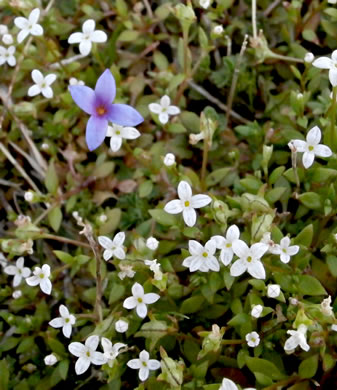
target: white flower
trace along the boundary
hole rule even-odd
[[[141,318],[145,318],[147,314],[147,304],[151,304],[156,302],[160,297],[157,293],[150,293],[144,294],[144,289],[139,283],[135,283],[132,287],[132,296],[125,299],[123,303],[123,307],[127,309],[132,309],[136,308],[137,315]]]
[[[233,263],[230,269],[230,274],[233,276],[239,276],[246,271],[255,278],[260,279],[265,279],[266,276],[264,266],[260,260],[263,255],[267,252],[268,248],[267,244],[259,243],[255,243],[249,248],[245,242],[241,240],[237,240],[232,243],[234,253],[240,258]]]
[[[27,191],[26,193],[25,191],[24,198],[27,202],[31,202],[33,200],[34,196],[33,192],[31,191]]]
[[[292,330],[288,330],[287,333],[291,335],[287,340],[284,346],[285,351],[289,353],[291,353],[295,350],[297,346],[299,346],[305,351],[309,351],[310,347],[307,342],[306,338],[307,326],[303,324],[300,324],[297,331]]]
[[[114,124],[111,125],[113,126],[108,126],[108,129],[106,135],[107,137],[111,137],[110,140],[110,145],[111,149],[113,152],[117,152],[120,148],[122,144],[122,140],[125,139],[136,139],[141,135],[140,133],[136,128],[132,127],[124,127],[120,125]]]
[[[69,36],[68,41],[69,44],[79,43],[79,50],[81,54],[85,56],[89,54],[91,50],[93,42],[98,43],[102,43],[107,41],[107,35],[105,32],[98,30],[95,31],[95,20],[89,19],[83,23],[82,28],[82,33],[80,32],[73,33]]]
[[[238,390],[238,388],[236,384],[231,380],[227,378],[223,378],[222,384],[221,385],[219,389],[220,390]]]
[[[128,322],[127,322],[123,320],[118,320],[117,322],[116,320],[115,326],[115,330],[120,333],[125,333],[128,329]]]
[[[103,223],[106,222],[108,218],[107,217],[105,214],[103,214],[99,216],[99,221]]]
[[[27,284],[30,286],[35,286],[40,285],[41,290],[45,293],[49,295],[51,293],[52,287],[51,281],[49,280],[50,274],[50,267],[48,264],[44,264],[41,268],[36,266],[33,272],[34,276],[32,276],[26,279]]]
[[[328,3],[331,4],[337,4],[337,0],[328,0]]]
[[[51,366],[55,364],[58,361],[57,357],[53,354],[49,354],[51,355],[47,355],[44,359],[44,363],[48,366]]]
[[[78,85],[83,86],[86,84],[81,80],[76,79],[78,78],[71,77],[69,81],[69,83],[71,86]]]
[[[168,122],[170,114],[171,115],[176,115],[180,113],[180,111],[179,107],[172,105],[170,105],[171,101],[169,96],[168,95],[164,95],[160,100],[160,104],[157,103],[153,103],[149,104],[149,109],[152,113],[157,114],[160,116],[158,118],[161,124],[165,124]]]
[[[290,297],[289,300],[290,304],[296,306],[300,303],[299,302],[297,298]]]
[[[113,345],[111,341],[108,339],[104,337],[102,337],[101,342],[104,352],[104,356],[107,360],[108,366],[112,367],[115,360],[119,354],[120,352],[119,350],[124,347],[127,347],[127,345],[122,343],[117,343]]]
[[[261,238],[260,242],[265,244],[268,245],[268,252],[272,253],[272,251],[276,244],[274,242],[271,238],[271,233],[269,232],[265,232],[263,235],[262,240]]]
[[[2,65],[6,63],[6,61],[9,66],[15,66],[16,64],[16,59],[14,55],[15,51],[16,50],[14,46],[11,46],[7,48],[0,46],[0,65]]]
[[[307,52],[304,57],[304,62],[308,63],[312,63],[314,59],[315,58],[313,53],[309,52]]]
[[[331,306],[331,296],[329,296],[329,297],[323,300],[320,305],[322,307],[320,308],[322,313],[328,316],[332,316],[333,314],[333,308]]]
[[[7,34],[8,32],[8,27],[6,25],[2,24],[0,24],[0,36],[3,35]]]
[[[251,311],[251,316],[255,318],[259,318],[261,315],[263,310],[263,306],[259,304],[258,305],[254,305]]]
[[[290,257],[297,254],[299,250],[300,249],[298,245],[296,245],[290,246],[290,238],[288,237],[283,237],[280,242],[280,244],[275,244],[270,251],[274,254],[278,254],[280,255],[280,259],[283,263],[287,263],[290,261]]]
[[[267,290],[267,296],[271,298],[275,298],[279,297],[279,296],[281,292],[280,285],[276,284],[269,284]]]
[[[6,267],[8,263],[5,257],[1,251],[0,254],[0,264],[2,267]]]
[[[139,371],[139,380],[144,381],[148,378],[150,369],[151,370],[156,370],[160,368],[160,362],[157,360],[153,359],[149,359],[149,354],[146,350],[142,350],[139,355],[139,359],[133,359],[127,362],[127,366],[133,369],[138,369]]]
[[[35,84],[29,88],[28,92],[28,96],[32,97],[37,95],[41,93],[46,98],[52,98],[53,96],[53,91],[51,87],[50,86],[56,79],[56,75],[51,73],[44,77],[40,71],[36,69],[34,69],[31,74],[31,76]]]
[[[233,243],[237,240],[238,240],[240,236],[240,232],[237,226],[233,225],[228,228],[228,229],[226,233],[226,237],[223,237],[219,235],[213,236],[211,239],[215,241],[217,249],[221,249],[220,258],[220,259],[225,266],[229,265],[232,260],[234,254],[233,249]]]
[[[173,200],[169,202],[165,205],[164,209],[167,213],[174,214],[183,213],[183,218],[187,226],[191,227],[195,225],[197,215],[194,209],[203,207],[211,203],[212,199],[207,195],[200,194],[192,196],[192,190],[189,184],[185,181],[181,181],[178,186],[178,195],[179,199]]]
[[[59,328],[62,327],[62,331],[65,337],[70,338],[72,330],[72,325],[74,325],[76,321],[76,320],[75,316],[69,313],[69,311],[66,306],[60,304],[59,311],[62,317],[58,317],[54,319],[49,322],[49,325],[55,328]]]
[[[334,50],[331,56],[331,59],[327,57],[321,57],[316,59],[312,64],[315,67],[322,69],[329,69],[329,79],[332,85],[333,86],[337,86],[337,66],[336,68],[337,62],[337,50]]]
[[[40,11],[37,7],[31,11],[31,12],[28,18],[29,19],[27,19],[23,17],[16,17],[14,20],[14,24],[21,30],[18,35],[17,38],[18,43],[20,43],[30,34],[34,36],[39,36],[43,35],[43,30],[42,26],[37,23],[40,15]]]
[[[164,158],[163,161],[165,166],[169,167],[175,164],[175,155],[171,153],[167,153]]]
[[[13,283],[13,287],[17,287],[21,282],[22,278],[26,278],[30,276],[31,272],[30,268],[24,267],[24,259],[25,258],[21,257],[17,259],[16,264],[17,265],[9,265],[4,268],[4,272],[9,275],[14,275]]]
[[[160,268],[160,264],[157,263],[157,259],[153,260],[144,260],[144,263],[150,267],[150,270],[154,272],[154,279],[157,280],[162,280],[163,275],[161,270]]]
[[[146,244],[147,248],[149,248],[151,250],[156,250],[158,248],[159,242],[157,239],[151,236],[152,237],[150,237],[146,240]]]
[[[79,358],[75,365],[75,371],[77,375],[84,373],[89,367],[91,363],[95,365],[102,365],[108,362],[103,353],[96,351],[99,343],[99,336],[95,335],[91,335],[93,336],[88,337],[84,344],[77,342],[72,342],[68,347],[69,351],[75,356]]]
[[[331,329],[333,331],[337,332],[337,324],[332,324]]]
[[[105,250],[103,254],[103,258],[107,261],[113,256],[121,260],[125,259],[125,253],[123,245],[125,238],[125,233],[123,232],[118,232],[112,240],[109,238],[105,236],[99,236],[98,239],[99,243]]]
[[[329,157],[333,154],[329,147],[319,143],[321,139],[321,131],[318,126],[314,126],[307,134],[306,141],[298,140],[292,140],[291,143],[296,149],[297,152],[304,152],[302,159],[303,164],[305,168],[309,168],[313,164],[315,156],[324,157]],[[336,69],[336,76],[337,74],[337,66]],[[336,52],[337,55],[337,49]]]
[[[202,8],[207,9],[210,5],[211,1],[209,0],[199,0],[199,3]]]
[[[15,290],[12,295],[13,298],[16,299],[20,298],[22,295],[22,291],[20,290]]]
[[[254,331],[253,332],[246,334],[245,338],[247,342],[248,346],[252,347],[256,347],[258,346],[260,342],[260,338],[258,333]]]
[[[2,42],[7,45],[12,45],[13,43],[13,39],[12,35],[7,33],[6,35],[5,33],[2,37]]]
[[[223,32],[223,27],[222,25],[218,25],[213,28],[213,33],[216,35],[221,35]]]
[[[118,273],[118,277],[122,280],[126,277],[133,278],[135,274],[135,272],[133,269],[132,265],[127,265],[119,264],[119,268],[122,270]]]
[[[215,241],[211,239],[203,246],[195,240],[189,240],[189,251],[191,255],[183,260],[182,266],[189,267],[191,273],[199,270],[203,272],[208,272],[209,270],[216,271],[220,271],[220,266],[218,261],[214,255],[216,249],[216,245]]]

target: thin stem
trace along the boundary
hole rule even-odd
[[[203,149],[203,156],[201,172],[201,187],[202,191],[205,191],[206,189],[206,181],[205,183],[206,175],[206,170],[208,161],[209,143],[209,135],[207,130],[204,140]]]
[[[256,0],[252,0],[252,21],[253,37],[255,40],[257,37],[257,32],[256,15]]]
[[[281,60],[295,62],[299,63],[303,63],[304,61],[305,60],[289,56],[286,56],[269,51],[268,58],[278,59]]]
[[[335,151],[337,147],[337,137],[335,128],[336,120],[336,111],[337,103],[336,105],[337,91],[337,86],[336,86],[334,87],[333,88],[332,104],[331,115],[331,125],[330,132],[331,132],[329,141],[331,148]]]
[[[77,246],[79,246],[87,248],[91,248],[90,245],[84,242],[79,241],[70,239],[68,238],[47,233],[43,233],[40,238],[47,239],[49,239]]]
[[[188,54],[188,32],[189,28],[184,27],[183,30],[183,35],[184,53],[184,73],[186,78],[189,77],[189,73]]]
[[[237,339],[236,340],[234,339],[232,340],[222,340],[221,343],[223,345],[229,345],[242,344],[246,341]]]
[[[42,212],[34,221],[33,224],[36,225],[42,221],[53,209],[59,205],[59,203],[55,203],[49,207]]]
[[[99,254],[97,252],[97,247],[96,242],[92,243],[90,243],[91,240],[88,241],[91,245],[91,248],[94,254],[96,261],[96,294],[95,309],[96,319],[98,323],[102,322],[103,318],[102,307],[102,289],[101,268],[101,258]]]

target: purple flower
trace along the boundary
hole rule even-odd
[[[89,150],[92,151],[101,145],[105,138],[108,127],[108,120],[122,126],[135,126],[141,123],[144,119],[135,109],[128,105],[124,104],[112,104],[116,94],[116,87],[114,78],[108,68],[98,79],[94,90],[86,86],[75,85],[69,87],[70,92],[76,104],[87,113],[91,115],[87,123],[86,132],[86,140]]]

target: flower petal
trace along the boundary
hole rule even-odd
[[[40,284],[40,287],[41,289],[44,293],[49,295],[51,293],[52,289],[52,285],[51,281],[47,278],[44,279],[43,278]]]
[[[38,8],[36,8],[32,10],[30,14],[28,19],[31,24],[35,24],[37,23],[40,16],[40,9]]]
[[[158,294],[154,293],[149,293],[145,294],[143,299],[145,304],[152,304],[156,302],[160,299],[160,296]]]
[[[72,325],[69,323],[68,323],[64,325],[62,331],[65,337],[70,338],[72,330]]]
[[[217,248],[216,247],[216,243],[215,241],[211,239],[212,240],[208,240],[205,245],[205,248],[209,254],[213,255],[215,252]]]
[[[244,241],[240,240],[237,240],[232,243],[233,252],[240,258],[246,257],[249,252],[249,249],[247,245]]]
[[[42,26],[38,24],[35,24],[32,28],[30,32],[33,36],[42,36],[44,31]]]
[[[116,234],[112,242],[114,246],[119,246],[123,245],[125,238],[125,234],[124,232],[120,232]]]
[[[50,86],[56,79],[56,75],[54,74],[49,74],[45,77],[45,81],[48,86]]]
[[[82,357],[80,357],[77,361],[75,365],[75,371],[77,375],[80,375],[86,371],[89,367],[91,362],[90,359]]]
[[[53,91],[51,87],[44,87],[46,88],[42,88],[41,93],[42,91],[42,95],[46,98],[49,99],[53,97]]]
[[[315,67],[322,69],[329,69],[334,65],[332,60],[330,58],[326,57],[320,57],[313,61],[312,65]]]
[[[45,276],[46,277],[48,278],[50,275],[50,266],[48,264],[44,264],[41,269]]]
[[[18,274],[14,276],[13,283],[13,287],[17,287],[21,282],[22,278],[21,274]]]
[[[124,260],[126,256],[124,249],[121,247],[117,247],[113,252],[114,256],[119,259],[122,260]]]
[[[329,157],[333,154],[332,153],[331,149],[328,146],[321,144],[317,145],[316,145],[314,150],[315,154],[316,155],[320,157]]]
[[[134,139],[138,138],[141,134],[140,133],[136,128],[132,127],[123,127],[121,132],[122,138],[127,139]]]
[[[225,246],[226,242],[226,240],[223,236],[217,235],[213,236],[212,235],[211,240],[213,240],[215,242],[216,246],[217,249],[221,249]]]
[[[85,346],[81,343],[77,342],[73,342],[69,344],[68,349],[74,356],[79,357],[85,354],[86,350]]]
[[[181,112],[180,111],[179,107],[175,106],[171,105],[173,106],[169,106],[167,109],[167,113],[170,115],[177,115]]]
[[[79,45],[79,49],[80,53],[84,56],[87,56],[90,52],[91,51],[92,45],[91,41],[86,40],[82,40]]]
[[[240,231],[238,227],[235,225],[233,225],[229,227],[226,234],[226,238],[231,242],[235,241],[235,240],[239,239],[240,235]]]
[[[147,314],[147,307],[145,303],[141,303],[137,305],[136,310],[137,315],[141,318],[145,318]]]
[[[252,254],[255,259],[260,259],[268,250],[268,245],[263,243],[256,243],[252,245],[250,249]]]
[[[76,33],[73,33],[69,36],[68,41],[69,44],[80,43],[83,39],[83,33],[79,32],[74,32]]]
[[[97,335],[92,335],[88,337],[85,342],[85,346],[95,351],[97,349],[99,342],[99,336]]]
[[[183,218],[187,226],[191,227],[195,225],[197,216],[196,212],[193,208],[189,207],[184,209],[183,210]]]
[[[92,89],[86,86],[74,85],[76,86],[69,86],[69,90],[73,99],[78,106],[88,114],[92,115],[96,114],[95,107],[95,102],[96,98],[95,93]]]
[[[126,298],[123,303],[123,307],[127,309],[133,309],[137,306],[138,302],[135,297],[131,296],[131,297]]]
[[[321,131],[319,127],[317,126],[315,126],[311,129],[310,129],[308,133],[306,138],[308,143],[311,145],[318,145],[321,139]]]
[[[104,141],[105,138],[108,125],[108,121],[106,119],[97,117],[91,116],[88,121],[87,123],[86,130],[86,140],[89,150],[92,151],[99,147]]]
[[[106,249],[103,254],[103,258],[106,262],[107,261],[114,255],[114,250],[108,249]]]
[[[230,275],[235,277],[238,276],[239,276],[244,273],[247,269],[247,265],[245,261],[240,259],[233,263],[230,269]]]
[[[60,305],[59,310],[60,313],[62,317],[69,317],[69,311],[65,305]]]
[[[191,187],[188,182],[187,182],[183,180],[178,184],[178,186],[177,190],[179,198],[183,201],[190,201],[192,196],[192,191]]]
[[[165,205],[164,210],[168,213],[173,214],[177,214],[182,212],[183,210],[183,208],[181,200],[177,200],[179,199],[170,201]]]
[[[160,123],[164,125],[168,122],[169,118],[169,116],[166,112],[162,112],[160,113],[158,118]]]
[[[64,326],[65,323],[63,318],[62,317],[59,317],[55,318],[49,322],[49,325],[55,328],[59,328]]]
[[[113,152],[116,152],[121,148],[122,144],[122,138],[120,137],[115,136],[111,136],[110,141],[110,147]]]
[[[283,252],[280,253],[280,258],[281,262],[285,263],[286,265],[290,260],[290,255]]]
[[[141,363],[140,359],[133,359],[127,362],[127,366],[133,369],[140,369],[141,365]]]
[[[159,361],[154,359],[150,359],[148,362],[148,368],[151,370],[155,370],[159,369],[161,365]]]
[[[114,245],[113,246],[113,241],[109,238],[105,236],[99,236],[98,239],[99,244],[105,249],[112,249]]]
[[[4,268],[4,272],[9,275],[15,275],[17,272],[17,267],[13,265],[10,265]]]
[[[217,260],[214,256],[210,256],[207,260],[207,264],[210,269],[217,272],[220,270],[220,266],[218,261]]]
[[[156,103],[150,103],[148,107],[149,107],[149,109],[152,113],[159,114],[162,112],[162,106],[160,104]]]
[[[24,29],[20,31],[17,37],[18,44],[19,43],[21,43],[29,34],[28,30],[26,29]]]
[[[232,248],[225,248],[221,250],[220,257],[221,262],[226,266],[230,264],[233,258],[234,253],[233,252]]]
[[[199,255],[204,251],[204,247],[198,242],[195,240],[189,240],[188,244],[189,248],[189,251],[191,255]]]
[[[40,84],[43,83],[44,79],[43,75],[42,74],[39,70],[35,69],[31,72],[31,76],[33,80],[36,84]]]
[[[333,67],[334,68],[330,68],[329,73],[329,79],[333,87],[337,86],[337,68]]]
[[[95,89],[95,93],[98,98],[99,98],[100,102],[103,102],[104,104],[109,105],[114,101],[116,94],[116,85],[115,80],[110,70],[106,69],[98,79],[96,83]]]
[[[142,286],[138,283],[135,283],[132,287],[132,293],[134,297],[143,297],[144,295],[144,290]]]
[[[305,141],[301,140],[293,140],[292,143],[295,148],[296,148],[297,152],[305,152],[306,150],[307,143]]]
[[[303,154],[302,161],[305,168],[309,168],[313,163],[314,162],[315,154],[312,152],[306,152]]]
[[[109,352],[112,350],[112,343],[108,338],[104,337],[101,338],[101,342],[104,352],[104,353]]]
[[[27,30],[29,24],[28,19],[27,19],[23,17],[16,17],[14,20],[14,24],[21,30]],[[19,44],[21,42],[20,40]],[[28,33],[27,34],[28,36]]]
[[[96,365],[102,365],[106,363],[107,363],[107,359],[104,355],[103,353],[99,352],[95,352],[92,354],[91,361],[92,363]]]
[[[24,265],[24,259],[25,258],[21,257],[17,259],[16,263],[16,267],[20,269],[22,269]]]
[[[130,106],[125,104],[112,104],[107,115],[107,116],[110,121],[123,126],[136,126],[144,121],[143,117],[139,114],[137,110]]]
[[[98,43],[102,43],[107,41],[107,35],[104,31],[98,30],[96,31],[94,31],[90,36],[91,41],[94,42]]]
[[[82,30],[84,34],[88,34],[92,33],[95,29],[95,25],[96,25],[94,20],[93,19],[89,19],[85,21],[82,26]]]
[[[297,245],[292,245],[294,246],[289,246],[287,250],[287,253],[291,256],[296,255],[299,251],[300,247]]]
[[[40,280],[42,280],[38,277],[40,276],[33,275],[35,276],[30,277],[26,279],[26,283],[30,286],[36,286],[40,284]]]
[[[211,203],[212,199],[212,198],[207,195],[201,194],[197,195],[192,196],[191,201],[191,207],[195,208],[199,208],[204,207],[210,203]]]
[[[266,275],[265,270],[261,261],[252,261],[254,262],[249,263],[247,267],[247,270],[250,275],[257,279],[265,279],[266,277]]]
[[[149,374],[149,369],[146,367],[142,366],[139,371],[139,378],[141,381],[145,381],[148,378]]]
[[[170,97],[168,95],[164,95],[160,100],[160,103],[161,107],[166,108],[168,108],[171,102]]]

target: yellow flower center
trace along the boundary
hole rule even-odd
[[[66,318],[65,321],[67,323],[71,320],[68,318]]]
[[[42,272],[39,276],[42,280],[45,276]]]
[[[232,247],[232,244],[231,243],[227,243],[226,246],[228,248]]]
[[[144,361],[143,360],[142,365],[145,367],[147,367],[147,363]]]
[[[247,262],[251,262],[252,261],[252,257],[250,256],[247,257]]]
[[[309,151],[313,151],[314,149],[314,147],[310,145],[309,148],[308,146]]]
[[[106,114],[107,111],[105,107],[104,106],[101,106],[97,107],[96,111],[99,116],[101,116],[105,114]]]
[[[144,300],[140,297],[136,299],[138,300],[137,301],[140,303],[144,302],[142,301]]]
[[[190,202],[189,201],[185,201],[184,203],[185,207],[189,207],[190,206]]]
[[[203,252],[202,255],[205,259],[208,255],[207,252]]]
[[[92,356],[90,355],[90,351],[87,351],[86,354],[87,358],[88,357]]]
[[[116,130],[116,135],[120,135],[122,133],[118,130]]]

